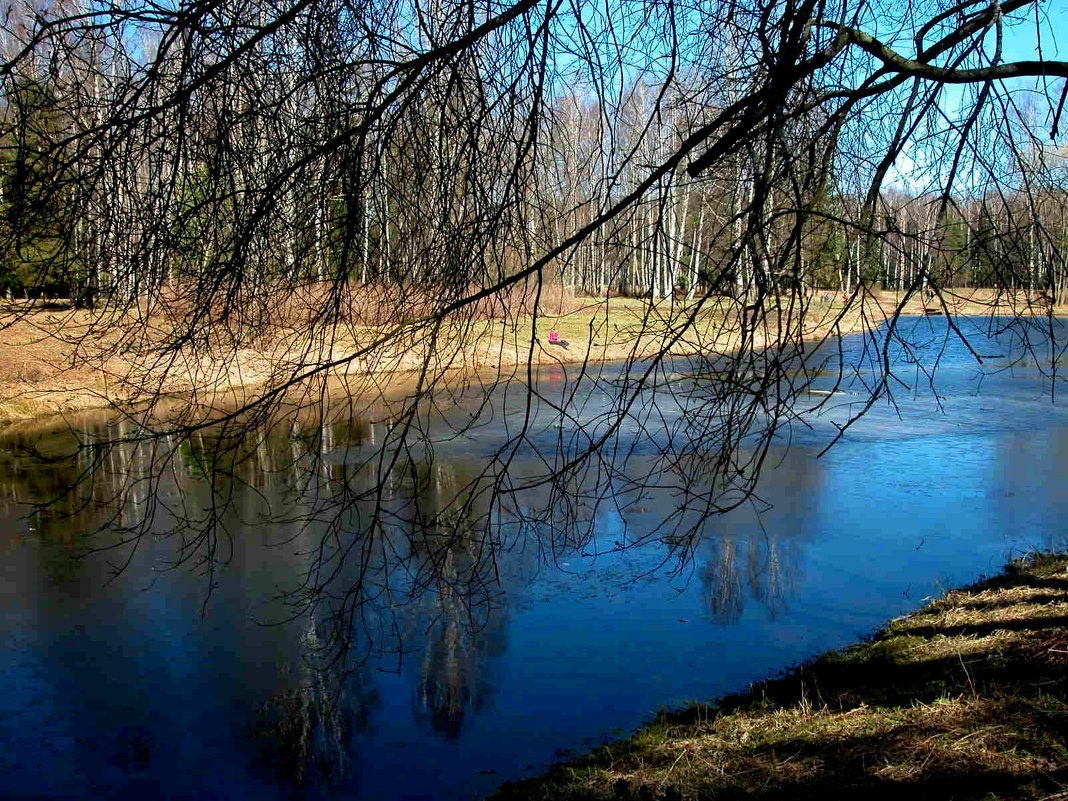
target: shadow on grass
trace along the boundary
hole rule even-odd
[[[996,620],[988,623],[941,626],[937,625],[910,627],[903,630],[901,634],[924,639],[930,639],[937,636],[948,637],[987,637],[999,631],[1014,632],[1037,632],[1045,630],[1065,627],[1068,623],[1068,615],[1062,615],[1010,620]]]

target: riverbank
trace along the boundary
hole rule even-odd
[[[494,801],[536,801],[542,799],[867,799],[1068,799],[1068,555],[1036,556],[1010,564],[1003,573],[970,587],[954,591],[886,627],[868,642],[822,656],[780,678],[756,684],[748,693],[662,715],[632,737],[552,769],[542,777],[506,785],[491,797]]]
[[[134,406],[170,396],[191,404],[232,405],[265,388],[292,385],[296,394],[307,389],[295,377],[311,372],[330,381],[312,395],[327,391],[342,395],[380,392],[425,368],[435,374],[496,371],[498,378],[512,378],[522,366],[644,357],[663,350],[674,355],[734,351],[740,346],[743,323],[750,337],[746,346],[758,349],[800,339],[814,341],[875,328],[900,306],[904,314],[923,314],[928,309],[966,315],[1049,313],[1047,307],[1030,305],[1024,295],[1007,297],[986,292],[950,293],[927,303],[917,295],[902,306],[899,293],[880,292],[850,297],[820,292],[805,298],[803,309],[791,297],[767,306],[758,320],[731,298],[708,298],[697,312],[693,301],[617,298],[579,298],[556,310],[550,306],[535,320],[528,315],[469,321],[452,329],[408,335],[402,328],[389,338],[382,327],[348,324],[325,331],[312,329],[297,315],[285,315],[255,337],[238,342],[220,338],[174,343],[171,334],[180,321],[163,315],[127,314],[106,321],[90,312],[52,304],[0,308],[0,424],[85,409]],[[547,333],[554,326],[571,347],[565,349],[545,345]]]

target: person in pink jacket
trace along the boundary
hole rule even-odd
[[[558,333],[554,327],[548,334],[548,344],[562,347],[566,349],[569,347],[569,342],[565,340],[561,340]]]

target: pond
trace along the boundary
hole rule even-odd
[[[68,462],[46,458],[72,449],[73,435],[67,428],[7,434],[0,444],[0,773],[4,794],[43,797],[469,799],[631,730],[658,709],[734,691],[821,651],[843,645],[939,591],[997,570],[1012,554],[1067,545],[1068,421],[1058,370],[1065,327],[1057,321],[958,320],[968,345],[939,318],[902,318],[897,341],[881,352],[867,336],[849,336],[805,358],[814,366],[765,455],[757,494],[699,526],[700,505],[714,496],[674,484],[663,453],[682,461],[716,456],[717,444],[694,439],[692,400],[718,380],[713,367],[681,359],[661,367],[616,431],[604,414],[632,384],[622,365],[605,365],[573,396],[575,365],[544,370],[533,400],[521,384],[438,398],[421,424],[434,438],[418,450],[390,446],[398,421],[385,409],[336,416],[323,426],[294,422],[226,453],[216,447],[226,435],[210,429],[177,443],[162,439],[87,450]],[[857,423],[844,428],[877,380],[879,358],[893,368],[892,401],[881,399]],[[131,436],[128,422],[87,418],[82,435],[114,440]],[[569,472],[568,459],[604,435],[597,460]],[[500,476],[506,464],[508,478],[485,497],[486,470]],[[33,509],[30,504],[66,493],[56,508]],[[715,498],[743,501],[727,488]]]

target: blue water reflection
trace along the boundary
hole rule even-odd
[[[70,480],[58,467],[35,467],[7,443],[0,562],[0,758],[1,794],[43,797],[455,799],[476,797],[502,782],[539,770],[569,749],[583,749],[636,726],[655,709],[734,690],[821,650],[840,646],[942,589],[995,570],[1014,552],[1065,546],[1068,422],[1046,341],[1034,330],[996,321],[967,322],[971,350],[940,320],[904,319],[902,337],[885,354],[896,373],[891,397],[880,401],[823,456],[816,455],[846,425],[876,374],[871,340],[855,335],[820,354],[821,370],[798,400],[797,417],[779,434],[793,446],[772,455],[757,498],[710,522],[692,560],[679,565],[658,526],[679,503],[669,491],[629,495],[625,488],[655,467],[654,453],[636,450],[624,474],[586,480],[621,482],[616,501],[574,510],[583,524],[550,545],[536,540],[530,520],[501,521],[493,581],[479,583],[486,554],[475,541],[460,545],[398,535],[361,562],[368,601],[353,624],[360,658],[343,671],[313,663],[324,629],[308,615],[290,621],[280,591],[306,579],[307,558],[330,532],[329,523],[250,525],[266,504],[291,504],[281,488],[283,469],[262,462],[225,520],[228,567],[209,575],[195,563],[174,570],[175,538],[144,537],[131,549],[82,556],[83,535],[99,522],[91,508],[70,521],[25,514],[25,503]],[[438,443],[432,486],[453,486],[515,434],[518,410],[505,401],[476,432]],[[384,436],[372,422],[357,431],[319,432],[324,471],[340,471]],[[567,454],[590,440],[542,409],[526,443]],[[574,416],[597,422],[614,401],[619,366],[606,366],[594,391],[573,399]],[[208,497],[197,482],[193,452],[166,488],[171,503],[202,504]],[[515,503],[533,517],[553,517],[544,487],[517,493]],[[651,391],[668,430],[680,421],[684,404]],[[559,368],[540,377],[547,400],[574,383]],[[683,383],[695,368],[680,362],[663,366],[663,379]],[[478,398],[457,399],[449,414],[473,414]],[[539,473],[519,449],[515,466],[519,476]],[[924,376],[938,359],[934,384]],[[449,429],[447,413],[432,424]],[[344,525],[358,527],[359,509]]]

